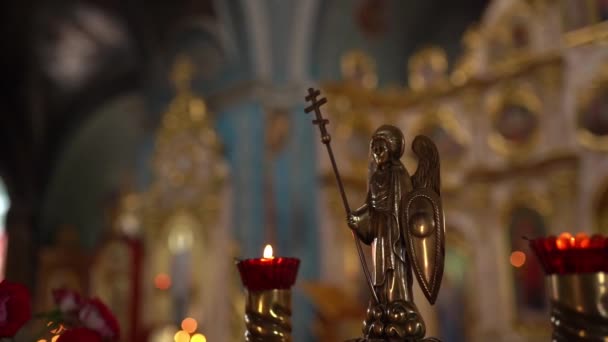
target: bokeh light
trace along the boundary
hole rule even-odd
[[[175,342],[188,342],[190,341],[190,337],[189,333],[183,330],[180,330],[175,334],[174,339]]]
[[[526,255],[524,252],[520,251],[514,251],[513,253],[512,251],[510,258],[510,262],[514,267],[518,268],[524,265],[526,261]]]
[[[197,327],[197,322],[195,319],[188,317],[183,320],[181,324],[181,328],[185,331],[189,333],[193,333],[196,331]]]
[[[575,243],[576,247],[581,248],[588,248],[590,244],[590,239],[587,234],[583,233],[577,233],[575,237]]]
[[[567,249],[573,245],[574,245],[575,240],[573,236],[569,233],[566,232],[559,235],[558,240],[557,238],[556,244],[558,249],[563,250]]]
[[[171,284],[171,278],[166,274],[162,273],[160,274],[159,274],[155,277],[154,282],[156,288],[162,290],[166,290],[170,288]]]
[[[201,334],[197,334],[193,335],[190,341],[191,342],[205,342],[207,341],[205,336]]]

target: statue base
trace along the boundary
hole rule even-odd
[[[433,338],[425,338],[426,330],[425,325],[416,307],[412,302],[402,301],[396,301],[388,304],[378,304],[370,305],[367,311],[363,327],[364,338],[352,339],[346,342],[440,342],[440,340]]]

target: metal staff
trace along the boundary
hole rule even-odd
[[[317,99],[321,92],[312,88],[308,88],[308,94],[304,99],[312,104],[308,107],[304,109],[306,113],[315,112],[316,118],[313,122],[314,125],[318,125],[321,133],[321,141],[326,147],[338,185],[345,210],[347,215],[351,215],[351,210],[347,200],[343,184],[338,170],[330,143],[331,141],[331,136],[327,131],[326,126],[330,121],[324,118],[323,119],[320,109],[321,106],[327,102],[326,98]],[[360,261],[370,290],[376,302],[379,303],[378,297],[375,291],[366,260],[358,236],[353,232],[352,232]]]

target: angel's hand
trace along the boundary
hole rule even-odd
[[[358,227],[358,223],[360,220],[360,218],[352,213],[349,213],[347,217],[347,222],[348,226],[352,229],[356,229]]]

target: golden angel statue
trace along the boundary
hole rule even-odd
[[[432,305],[436,300],[442,279],[445,254],[445,227],[440,197],[440,180],[439,155],[436,146],[428,137],[420,135],[413,140],[412,148],[419,160],[417,171],[411,177],[400,159],[404,152],[405,144],[402,132],[395,126],[383,125],[376,130],[372,137],[370,145],[371,158],[368,191],[365,203],[357,210],[351,211],[348,205],[329,143],[331,139],[325,128],[328,121],[321,117],[318,103],[324,104],[326,99],[317,100],[318,92],[311,89],[307,98],[313,103],[306,111],[316,110],[317,119],[313,122],[321,127],[322,141],[327,147],[338,182],[347,213],[347,222],[356,237],[358,251],[374,298],[368,309],[363,330],[365,336],[361,341],[439,341],[433,338],[425,338],[425,325],[414,302],[412,292],[413,278],[416,277],[424,294]],[[373,275],[369,274],[358,240],[372,246],[373,262]]]

